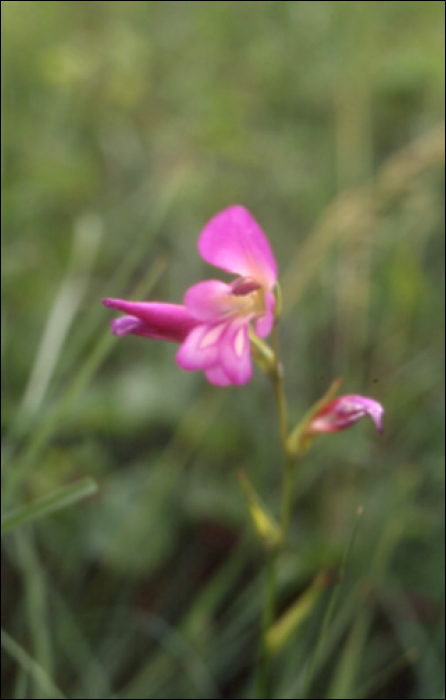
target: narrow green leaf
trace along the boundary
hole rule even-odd
[[[32,658],[24,648],[20,645],[2,629],[1,632],[1,646],[19,665],[27,673],[37,681],[40,687],[48,698],[53,698],[57,700],[65,700],[65,696],[48,675],[44,669]]]
[[[1,535],[18,526],[47,515],[51,513],[69,506],[90,495],[96,492],[98,488],[96,482],[89,477],[87,477],[73,484],[57,490],[31,504],[25,506],[21,506],[15,509],[1,518]]]
[[[271,654],[275,654],[285,646],[291,636],[308,617],[313,610],[328,580],[326,573],[321,573],[306,590],[281,616],[268,631],[266,641],[268,649]]]
[[[282,535],[280,528],[261,501],[257,494],[244,473],[240,472],[238,475],[241,486],[245,495],[252,522],[257,533],[266,547],[273,549],[278,546],[281,541]]]

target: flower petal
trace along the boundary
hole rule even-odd
[[[232,384],[231,380],[227,376],[224,372],[220,365],[216,365],[204,371],[205,375],[209,382],[215,385],[220,386],[227,386]]]
[[[271,290],[277,279],[277,266],[269,243],[264,233],[249,211],[239,205],[233,205],[216,215],[205,227],[200,236],[198,244],[199,252],[205,261],[229,272],[252,278]]]
[[[274,323],[274,313],[275,305],[276,301],[274,295],[270,292],[265,292],[265,301],[266,311],[264,315],[256,320],[254,326],[256,334],[261,338],[267,337],[270,333],[273,327]]]
[[[134,333],[148,337],[176,342],[183,342],[189,333],[197,326],[198,322],[183,305],[142,302],[131,302],[119,299],[107,298],[103,300],[105,306],[119,310],[128,315],[139,320],[143,324],[130,329],[130,322],[123,319],[117,319],[113,324],[113,331],[119,335],[124,335],[128,333]]]
[[[234,304],[234,300],[232,294],[232,289],[229,285],[217,280],[210,280],[198,283],[189,288],[184,297],[184,302],[187,309],[194,317],[201,321],[216,321],[219,317],[224,316],[232,311]]]
[[[222,336],[225,330],[225,323],[221,324],[204,324],[200,325],[191,332],[185,340],[177,353],[176,358],[177,362],[181,368],[188,370],[206,369],[211,367],[219,362],[219,347]]]
[[[220,348],[220,357],[221,367],[232,383],[239,385],[244,384],[251,378],[252,372],[251,350],[247,323],[241,324],[237,321],[227,325],[225,332],[222,336],[219,344]]]
[[[112,332],[118,336],[124,336],[128,334],[133,334],[151,337],[149,336],[146,324],[139,319],[133,316],[124,316],[117,319],[115,319],[111,322]]]

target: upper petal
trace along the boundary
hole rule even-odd
[[[234,305],[231,286],[220,281],[216,280],[208,280],[196,284],[189,288],[184,297],[184,302],[187,309],[194,317],[201,321],[213,321],[231,312]]]
[[[132,317],[138,319],[142,325],[131,328],[131,323],[125,319],[114,321],[113,331],[118,334],[135,333],[139,335],[176,342],[183,342],[189,333],[197,326],[198,322],[184,306],[164,303],[134,302],[111,298],[107,298],[103,300],[105,306],[119,310]]]
[[[198,244],[199,252],[205,261],[229,272],[252,278],[267,288],[271,290],[277,280],[277,265],[267,238],[258,224],[246,208],[239,205],[233,205],[216,215],[205,227],[200,236]]]

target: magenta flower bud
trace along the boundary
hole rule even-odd
[[[378,432],[382,433],[382,419],[384,412],[383,407],[376,401],[370,398],[357,395],[345,395],[337,398],[324,405],[312,418],[306,428],[305,433],[307,436],[323,433],[336,432],[344,430],[350,427],[363,417],[370,417],[377,428]]]
[[[192,316],[184,306],[164,303],[132,302],[111,298],[107,298],[102,300],[105,306],[122,311],[127,315],[112,321],[112,332],[116,335],[120,336],[131,334],[174,342],[183,342],[191,330],[199,324]]]
[[[274,322],[275,298],[273,292],[277,279],[277,266],[267,238],[250,213],[242,206],[234,205],[219,213],[206,225],[199,238],[198,249],[205,261],[237,276],[235,280],[228,284],[217,280],[208,280],[194,285],[186,292],[183,305],[124,301],[119,299],[104,299],[104,305],[123,311],[126,315],[112,322],[112,330],[117,336],[130,334],[181,343],[176,359],[180,367],[186,370],[203,370],[208,380],[215,385],[244,384],[252,377],[252,364],[249,328],[252,321],[257,337],[264,338],[271,332]]]

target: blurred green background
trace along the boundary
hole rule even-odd
[[[250,698],[262,600],[262,559],[235,473],[242,469],[274,511],[279,493],[281,466],[279,433],[271,387],[258,370],[248,386],[219,389],[207,384],[201,373],[185,373],[174,364],[175,346],[133,337],[115,340],[108,329],[112,314],[100,304],[103,296],[180,302],[187,287],[211,274],[196,252],[199,230],[215,213],[234,202],[247,206],[266,232],[279,262],[284,298],[281,340],[291,418],[294,423],[338,375],[344,377],[343,392],[371,395],[386,406],[385,431],[381,439],[365,421],[346,433],[320,438],[298,470],[291,542],[280,563],[280,610],[299,598],[320,572],[337,571],[355,526],[357,507],[364,507],[332,619],[309,689],[305,673],[313,657],[330,591],[329,585],[275,663],[275,698],[444,698],[444,72],[444,2],[410,2],[133,2],[2,2],[2,477],[3,513],[90,474],[99,483],[99,495],[5,536],[2,541],[2,698]]]

